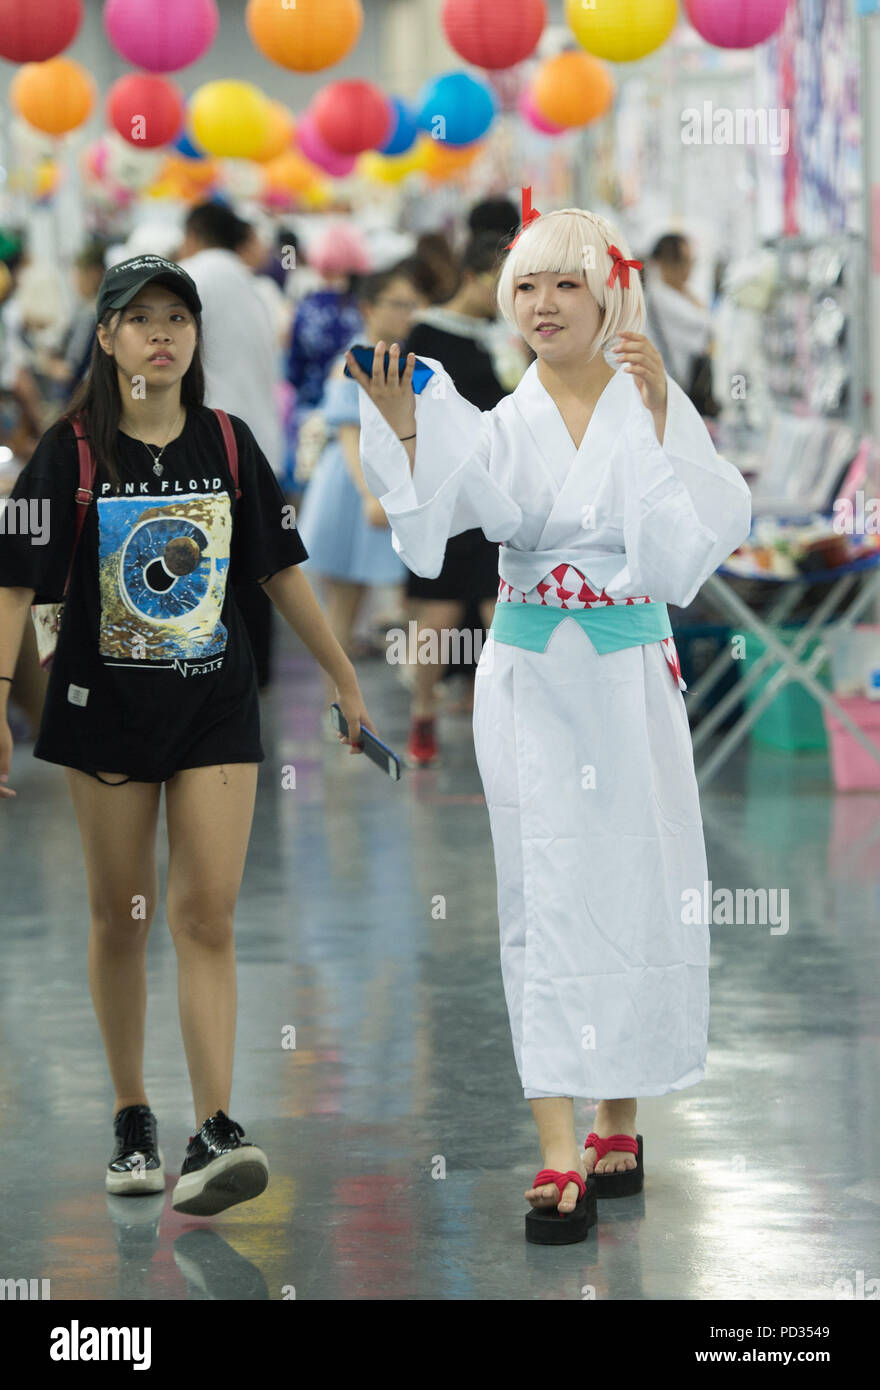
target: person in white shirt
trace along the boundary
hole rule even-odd
[[[693,264],[693,253],[688,239],[679,233],[669,233],[659,239],[650,255],[645,277],[645,300],[647,315],[647,333],[656,343],[668,372],[686,392],[690,394],[695,360],[711,351],[712,321],[708,308],[697,299],[687,287]]]
[[[252,227],[225,205],[211,202],[194,206],[186,217],[184,236],[175,259],[194,279],[203,305],[204,361],[206,384],[205,404],[239,416],[247,423],[277,477],[284,467],[284,445],[275,387],[281,379],[276,326],[251,270],[239,254],[239,248],[250,240]]]

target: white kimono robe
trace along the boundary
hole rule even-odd
[[[659,641],[600,654],[578,622],[562,619],[542,653],[496,641],[490,632],[478,664],[473,719],[475,750],[489,813],[496,866],[502,973],[517,1067],[526,1097],[575,1096],[595,1099],[660,1095],[698,1083],[705,1075],[709,1005],[709,927],[682,921],[685,892],[703,887],[708,875],[691,740],[684,702]],[[397,551],[414,572],[434,578],[442,566],[446,539],[476,525],[499,546],[499,575],[514,589],[528,594],[562,562],[577,567],[595,592],[688,606],[705,580],[749,534],[751,497],[739,471],[716,454],[705,425],[682,389],[670,377],[663,447],[631,374],[618,370],[597,403],[579,450],[532,363],[514,392],[486,413],[461,398],[439,361],[424,358],[436,373],[416,399],[416,457],[412,476],[405,449],[362,390],[360,450],[366,482],[387,513]]]

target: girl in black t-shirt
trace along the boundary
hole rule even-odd
[[[266,1156],[228,1115],[234,1045],[236,982],[233,921],[252,824],[258,764],[262,760],[255,662],[229,587],[234,579],[256,579],[334,682],[351,734],[344,740],[356,754],[361,725],[373,732],[353,667],[332,633],[298,564],[307,556],[275,476],[244,421],[230,417],[239,457],[239,497],[230,472],[218,420],[204,405],[200,298],[192,278],[174,263],[149,254],[109,269],[97,299],[97,333],[89,373],[61,419],[47,431],[17,481],[0,528],[0,799],[16,796],[8,781],[13,746],[5,705],[31,603],[61,602],[74,541],[79,462],[70,417],[79,413],[97,465],[93,491],[77,546],[35,756],[64,766],[82,838],[90,902],[89,979],[115,1091],[115,1149],[104,1179],[108,1192],[139,1194],[164,1190],[164,1161],[143,1080],[147,934],[157,905],[156,834],[161,787],[165,784],[169,850],[166,913],[178,959],[181,1022],[193,1093],[196,1124],[171,1201],[178,1211],[209,1215],[259,1194],[269,1181]]]

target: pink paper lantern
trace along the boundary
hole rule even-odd
[[[219,27],[219,16],[216,0],[107,0],[103,16],[104,28],[110,42],[119,54],[133,64],[150,72],[170,72],[186,67],[201,58],[214,41]]]
[[[771,37],[782,26],[789,0],[685,0],[685,9],[690,22],[703,39],[714,46],[735,49],[746,49],[762,43]]]
[[[343,177],[352,172],[356,163],[356,156],[341,154],[328,146],[316,129],[309,111],[302,116],[296,131],[296,138],[300,151],[312,163],[334,177]]]
[[[520,96],[518,102],[518,110],[525,120],[540,132],[550,135],[557,135],[563,132],[566,128],[558,125],[548,120],[539,111],[533,100],[529,89],[525,87]]]

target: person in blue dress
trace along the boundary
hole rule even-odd
[[[320,575],[325,616],[343,650],[350,650],[352,633],[369,586],[403,583],[407,575],[406,567],[393,548],[391,531],[382,507],[366,488],[359,456],[360,414],[359,389],[355,381],[344,375],[345,353],[353,344],[373,345],[378,341],[404,343],[409,332],[412,315],[425,304],[408,272],[397,266],[365,278],[358,291],[358,304],[364,327],[347,341],[331,368],[320,408],[330,435],[308,483],[296,524],[310,557],[302,568]],[[327,686],[330,702],[337,697]]]

